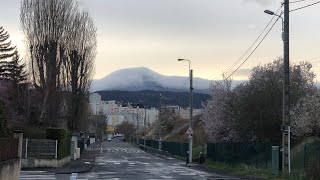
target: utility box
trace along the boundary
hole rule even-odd
[[[75,154],[75,158],[78,159],[80,158],[80,150],[81,152],[80,148],[76,148]]]
[[[272,146],[272,175],[276,176],[279,175],[279,146]]]

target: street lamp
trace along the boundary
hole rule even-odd
[[[284,31],[284,20],[282,16],[281,17],[282,13],[279,15],[274,13],[274,12],[270,10],[266,10],[263,12],[269,15],[276,16],[280,18],[281,18],[282,22],[282,31]]]
[[[269,10],[268,10],[263,11],[267,14],[272,15],[276,14],[274,12]]]
[[[179,58],[178,61],[188,61],[189,63],[189,79],[190,77],[190,73],[191,61],[187,59],[183,59]]]
[[[193,87],[192,78],[193,74],[191,68],[190,70],[191,62],[191,61],[187,59],[178,59],[178,61],[188,61],[189,63],[189,72],[190,88],[190,113],[189,128],[187,132],[189,140],[189,164],[187,164],[189,167],[192,160],[192,155],[193,139],[193,130],[192,124],[193,102]]]

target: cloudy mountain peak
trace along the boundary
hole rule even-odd
[[[121,69],[114,72],[101,79],[97,80],[93,80],[91,91],[112,90],[124,90],[128,91],[149,90],[155,90],[159,91],[166,90],[178,90],[178,91],[182,90],[187,91],[189,86],[188,77],[178,76],[168,76],[162,75],[156,72],[145,67],[138,67],[132,68]],[[194,88],[197,90],[205,90],[209,89],[209,86],[212,81],[208,80],[199,78],[194,78]]]

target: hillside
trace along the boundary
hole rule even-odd
[[[101,95],[102,100],[106,101],[110,100],[114,100],[119,101],[124,103],[131,102],[141,102],[147,106],[148,108],[155,107],[159,107],[160,99],[159,97],[160,91],[147,90],[141,91],[122,91],[118,90],[112,91],[97,91],[98,94]],[[178,92],[164,91],[160,93],[164,96],[169,99],[163,100],[162,103],[164,105],[176,105],[185,106],[185,107],[189,106],[189,93],[187,92]],[[198,93],[194,93],[194,108],[202,108],[202,102],[204,102],[210,98],[211,97],[207,94]]]

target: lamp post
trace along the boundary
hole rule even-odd
[[[191,61],[187,59],[178,59],[178,61],[188,61],[189,63],[189,72],[190,88],[190,96],[189,94],[190,102],[190,111],[189,128],[187,132],[189,141],[189,164],[187,164],[189,167],[192,160],[192,155],[193,139],[193,125],[192,121],[193,105],[193,85],[192,81],[193,71],[194,70],[190,69],[191,63]]]
[[[280,16],[269,10],[265,10],[264,12],[270,15],[278,16],[282,19],[283,33],[282,31],[283,48],[284,52],[283,53],[283,100],[282,123],[281,127],[282,135],[282,170],[284,174],[289,173],[290,175],[291,169],[291,164],[290,160],[291,156],[290,145],[290,139],[291,135],[290,128],[290,99],[289,101],[290,95],[290,85],[289,62],[289,12],[290,14],[289,5],[289,0],[284,0],[284,19]]]
[[[282,13],[282,11],[280,15],[276,14],[272,11],[270,10],[266,10],[263,12],[269,15],[276,16],[280,18],[281,18],[282,22],[282,33],[284,30],[284,20],[282,16],[281,17]]]

